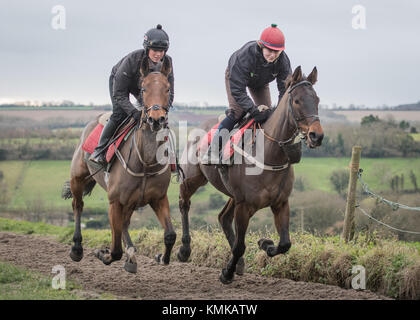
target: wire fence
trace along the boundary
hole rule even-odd
[[[359,169],[357,176],[361,184],[363,191],[370,196],[376,199],[380,202],[388,205],[395,211],[399,209],[403,209],[415,211],[420,211],[420,207],[412,207],[392,201],[386,199],[374,192],[370,190],[368,185],[363,180],[361,176],[363,171],[362,169]],[[365,215],[376,222],[390,229],[400,232],[414,234],[420,234],[420,232],[404,230],[397,228],[391,226],[385,223],[378,220],[370,215],[363,209],[357,203],[356,207]]]

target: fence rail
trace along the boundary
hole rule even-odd
[[[390,206],[394,210],[403,209],[415,211],[420,211],[420,207],[412,207],[392,201],[386,199],[369,189],[369,186],[365,183],[361,177],[363,170],[359,168],[361,150],[361,146],[354,146],[352,150],[352,157],[350,165],[350,175],[345,217],[344,222],[342,237],[346,242],[353,238],[355,226],[354,217],[354,209],[357,208],[365,215],[376,222],[392,230],[405,233],[416,234],[420,234],[420,232],[404,230],[396,228],[378,220],[370,215],[356,203],[356,198],[355,194],[357,179],[361,184],[363,192],[376,199],[380,202]]]

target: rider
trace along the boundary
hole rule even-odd
[[[225,82],[229,105],[225,119],[221,122],[216,130],[213,140],[208,152],[205,156],[203,162],[207,162],[212,153],[210,150],[215,149],[217,144],[220,154],[222,137],[221,130],[225,129],[229,132],[233,129],[234,125],[238,122],[248,113],[258,123],[263,123],[271,115],[271,101],[269,83],[276,79],[279,93],[279,102],[285,91],[284,79],[292,72],[289,59],[284,51],[285,45],[285,39],[281,30],[277,28],[277,24],[272,24],[271,26],[263,30],[259,40],[249,42],[231,55],[225,74]],[[211,159],[212,163],[220,163],[221,159],[218,157],[215,159]],[[253,99],[253,100],[247,95],[247,87]],[[261,107],[261,105],[269,107],[267,108]]]
[[[106,165],[105,153],[107,145],[117,128],[127,116],[131,116],[138,122],[141,116],[141,112],[130,102],[129,97],[130,93],[138,100],[141,106],[141,100],[139,83],[140,73],[140,63],[145,56],[148,57],[150,69],[154,69],[162,62],[165,55],[169,58],[172,71],[172,59],[166,53],[169,47],[169,37],[160,24],[155,28],[150,29],[144,36],[143,48],[130,53],[120,60],[112,69],[109,81],[109,87],[113,109],[113,112],[101,134],[98,145],[88,160],[103,166]],[[170,90],[169,105],[172,105],[174,94],[174,81],[173,70],[168,77],[170,85]]]

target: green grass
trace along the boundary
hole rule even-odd
[[[374,235],[367,237],[362,234],[357,234],[355,240],[345,244],[338,236],[330,237],[319,237],[305,233],[291,233],[292,247],[286,255],[280,255],[269,259],[264,252],[258,249],[257,241],[261,238],[271,238],[276,244],[279,240],[278,235],[267,232],[248,232],[246,239],[246,250],[244,256],[248,272],[271,277],[280,277],[300,281],[307,281],[340,286],[346,288],[351,288],[352,266],[360,265],[366,268],[367,289],[391,297],[401,299],[420,299],[420,243],[407,243],[395,240],[382,239]],[[209,231],[203,230],[191,232],[191,241],[192,253],[189,262],[196,265],[218,268],[224,268],[230,257],[230,249],[223,233],[217,228]],[[57,227],[41,223],[33,223],[0,218],[0,231],[46,235],[54,234],[57,241],[71,245],[73,233],[72,228]],[[151,257],[164,249],[162,229],[142,229],[129,231],[139,254]],[[111,234],[109,230],[83,230],[83,246],[95,248],[109,246],[111,239]],[[171,257],[172,261],[176,261],[176,255],[181,242],[181,231],[176,229],[178,236]]]
[[[27,210],[52,211],[71,212],[71,200],[64,201],[61,197],[61,191],[64,182],[70,178],[70,161],[38,160],[40,161],[0,161],[0,170],[4,175],[4,181],[7,186],[7,195],[9,202],[4,210]],[[408,158],[367,159],[362,157],[360,167],[364,169],[363,178],[371,189],[378,192],[390,190],[389,179],[396,174],[405,176],[405,189],[412,188],[408,171],[413,170],[416,176],[420,178],[420,159]],[[296,175],[304,178],[306,190],[318,190],[335,193],[329,179],[332,172],[341,169],[347,171],[350,159],[346,158],[312,158],[304,157],[299,164],[294,165]],[[85,208],[93,211],[98,210],[104,211],[108,207],[107,194],[98,184],[94,189],[91,196],[84,198]],[[204,187],[203,192],[197,193],[192,197],[192,203],[207,203],[211,193],[219,193],[214,187],[209,184]],[[174,208],[178,208],[179,186],[173,178],[168,190],[169,203]]]
[[[394,175],[399,175],[404,174],[405,178],[405,188],[410,189],[414,189],[409,179],[409,173],[411,169],[417,177],[420,177],[420,158],[383,158],[379,159],[365,158],[361,157],[360,166],[363,170],[362,179],[375,191],[387,191],[392,190],[388,180]],[[334,191],[329,179],[332,172],[336,170],[348,170],[350,161],[350,158],[315,158],[303,157],[299,164],[294,165],[295,175],[303,177],[307,182],[309,190],[319,190],[333,193]]]
[[[37,161],[0,161],[0,169],[4,174],[4,180],[9,190],[7,190],[10,201],[7,208],[14,210],[25,210],[36,207],[40,207],[46,210],[52,211],[57,209],[63,211],[72,211],[71,206],[71,200],[63,200],[61,197],[61,192],[64,182],[70,179],[70,161],[52,160],[41,160]],[[108,200],[106,192],[98,185],[93,190],[91,196],[84,198],[85,207],[94,210],[97,208],[107,208],[108,204]],[[175,182],[174,176],[169,187],[168,194],[169,203],[177,206],[179,195],[179,184]],[[193,196],[192,200],[198,202],[203,202],[207,201],[211,193],[218,192],[212,185],[206,185],[203,192],[197,193]],[[17,185],[18,177],[23,171],[26,168],[22,178],[21,184]]]
[[[420,141],[420,133],[414,133],[410,134],[413,138],[415,141]]]
[[[66,289],[52,289],[52,277],[48,277],[36,272],[31,271],[23,268],[14,266],[8,263],[0,262],[0,300],[79,300],[86,299],[79,294],[80,287],[71,281],[66,280]]]

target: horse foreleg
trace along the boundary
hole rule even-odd
[[[191,253],[191,249],[190,245],[191,239],[189,229],[189,212],[191,203],[190,199],[192,195],[196,192],[199,187],[205,185],[207,182],[206,178],[201,174],[190,178],[185,179],[180,185],[179,204],[179,208],[181,213],[182,227],[182,245],[179,249],[177,256],[179,261],[183,262],[187,261]]]
[[[166,194],[162,199],[156,201],[152,201],[150,204],[156,214],[158,219],[164,230],[164,237],[165,251],[164,255],[158,253],[155,257],[158,263],[169,264],[171,251],[176,240],[176,234],[173,228],[170,216],[169,209],[169,202]]]
[[[234,245],[235,235],[232,226],[234,210],[235,206],[234,203],[234,199],[230,198],[220,213],[219,212],[218,218],[220,225],[221,225],[232,251]],[[236,265],[236,269],[235,273],[238,275],[243,275],[245,267],[244,259],[241,257]]]
[[[286,201],[278,206],[271,207],[272,211],[274,215],[274,220],[277,231],[280,237],[279,245],[275,246],[273,241],[268,239],[260,239],[258,242],[260,249],[266,251],[268,256],[272,257],[279,254],[284,254],[290,249],[291,245],[290,237],[289,232],[289,221],[290,209],[288,201]]]
[[[81,231],[81,216],[83,209],[84,204],[82,199],[83,195],[84,185],[84,178],[76,177],[72,177],[70,182],[70,186],[73,198],[72,202],[72,206],[74,215],[75,225],[75,229],[73,237],[74,247],[73,245],[70,252],[70,256],[72,260],[77,262],[81,260],[83,257],[82,236]]]
[[[125,220],[123,226],[123,240],[125,248],[126,258],[125,264],[124,265],[124,269],[128,272],[132,273],[136,273],[137,271],[137,264],[135,256],[135,254],[137,251],[133,244],[130,236],[128,230],[131,218],[133,212],[131,210],[130,214],[125,215]]]
[[[219,279],[222,283],[227,284],[232,282],[238,261],[242,257],[244,253],[246,248],[245,243],[245,236],[248,226],[250,217],[251,217],[253,212],[251,210],[247,205],[243,204],[236,204],[234,209],[235,231],[235,239],[234,244],[232,250],[232,257],[228,263],[226,268],[223,269]]]
[[[97,258],[101,260],[104,264],[108,265],[114,261],[120,260],[123,254],[122,245],[122,233],[123,229],[124,219],[122,212],[122,206],[118,200],[111,203],[109,209],[109,218],[112,234],[112,242],[110,252],[108,249],[102,250],[95,250],[95,254]]]

